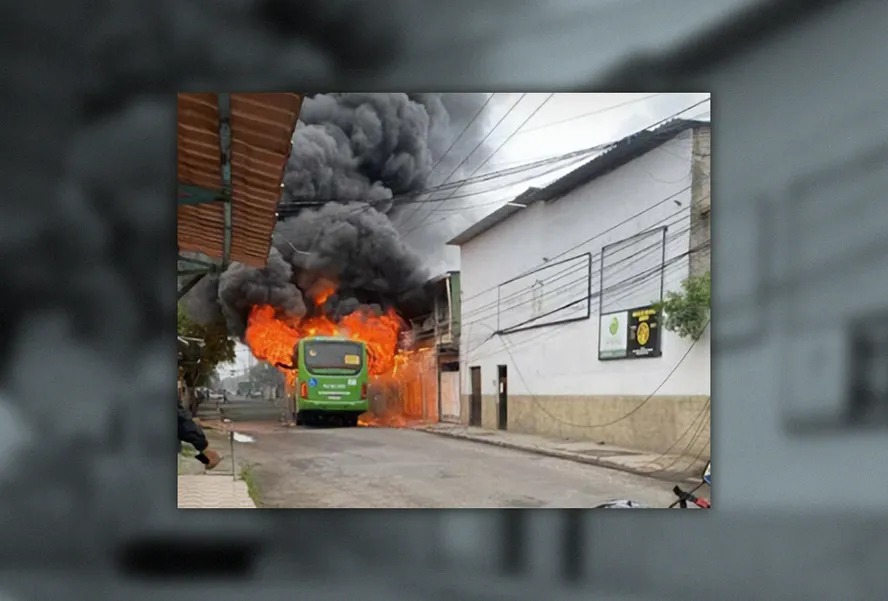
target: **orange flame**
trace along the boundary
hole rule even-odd
[[[336,291],[332,288],[326,288],[316,295],[314,303],[319,307],[323,306],[330,297]]]
[[[273,365],[280,363],[287,365],[293,364],[296,344],[304,337],[317,335],[328,336],[340,336],[365,343],[367,348],[369,374],[375,376],[391,374],[397,363],[398,337],[405,324],[392,308],[380,315],[362,309],[346,316],[337,323],[323,315],[294,320],[278,316],[273,306],[253,306],[249,315],[245,338],[246,343],[256,357]],[[296,369],[284,371],[289,392],[294,389],[296,378]],[[316,296],[316,302],[320,307],[333,291]]]

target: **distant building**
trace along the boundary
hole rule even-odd
[[[410,320],[411,328],[402,334],[400,344],[403,349],[412,349],[413,353],[409,362],[398,369],[399,401],[403,415],[410,418],[432,421],[448,421],[455,422],[459,420],[459,380],[460,298],[460,275],[458,271],[450,271],[429,280],[426,286],[429,302],[425,313]]]
[[[461,250],[461,296],[459,358],[461,365],[460,421],[492,428],[599,441],[652,451],[701,451],[709,442],[710,348],[708,328],[696,343],[665,330],[652,305],[690,276],[709,271],[710,212],[709,185],[710,126],[706,121],[674,120],[652,130],[640,132],[621,140],[604,153],[543,188],[532,188],[449,241]]]

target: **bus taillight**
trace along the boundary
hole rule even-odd
[[[368,386],[366,382],[362,384],[361,389],[361,400],[366,400],[367,398]]]
[[[300,385],[300,397],[303,398],[307,398],[308,394],[308,388],[307,383],[303,381]]]

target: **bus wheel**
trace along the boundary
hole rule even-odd
[[[346,427],[358,427],[358,415],[349,415],[344,418],[345,423]]]

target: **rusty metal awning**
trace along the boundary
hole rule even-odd
[[[200,253],[210,261],[183,259],[197,267],[179,271],[179,275],[199,275],[215,268],[225,268],[232,260],[259,268],[266,264],[273,229],[276,223],[275,214],[281,193],[282,180],[303,98],[301,94],[287,93],[226,94],[200,93],[180,93],[178,97],[178,247],[180,252]]]

